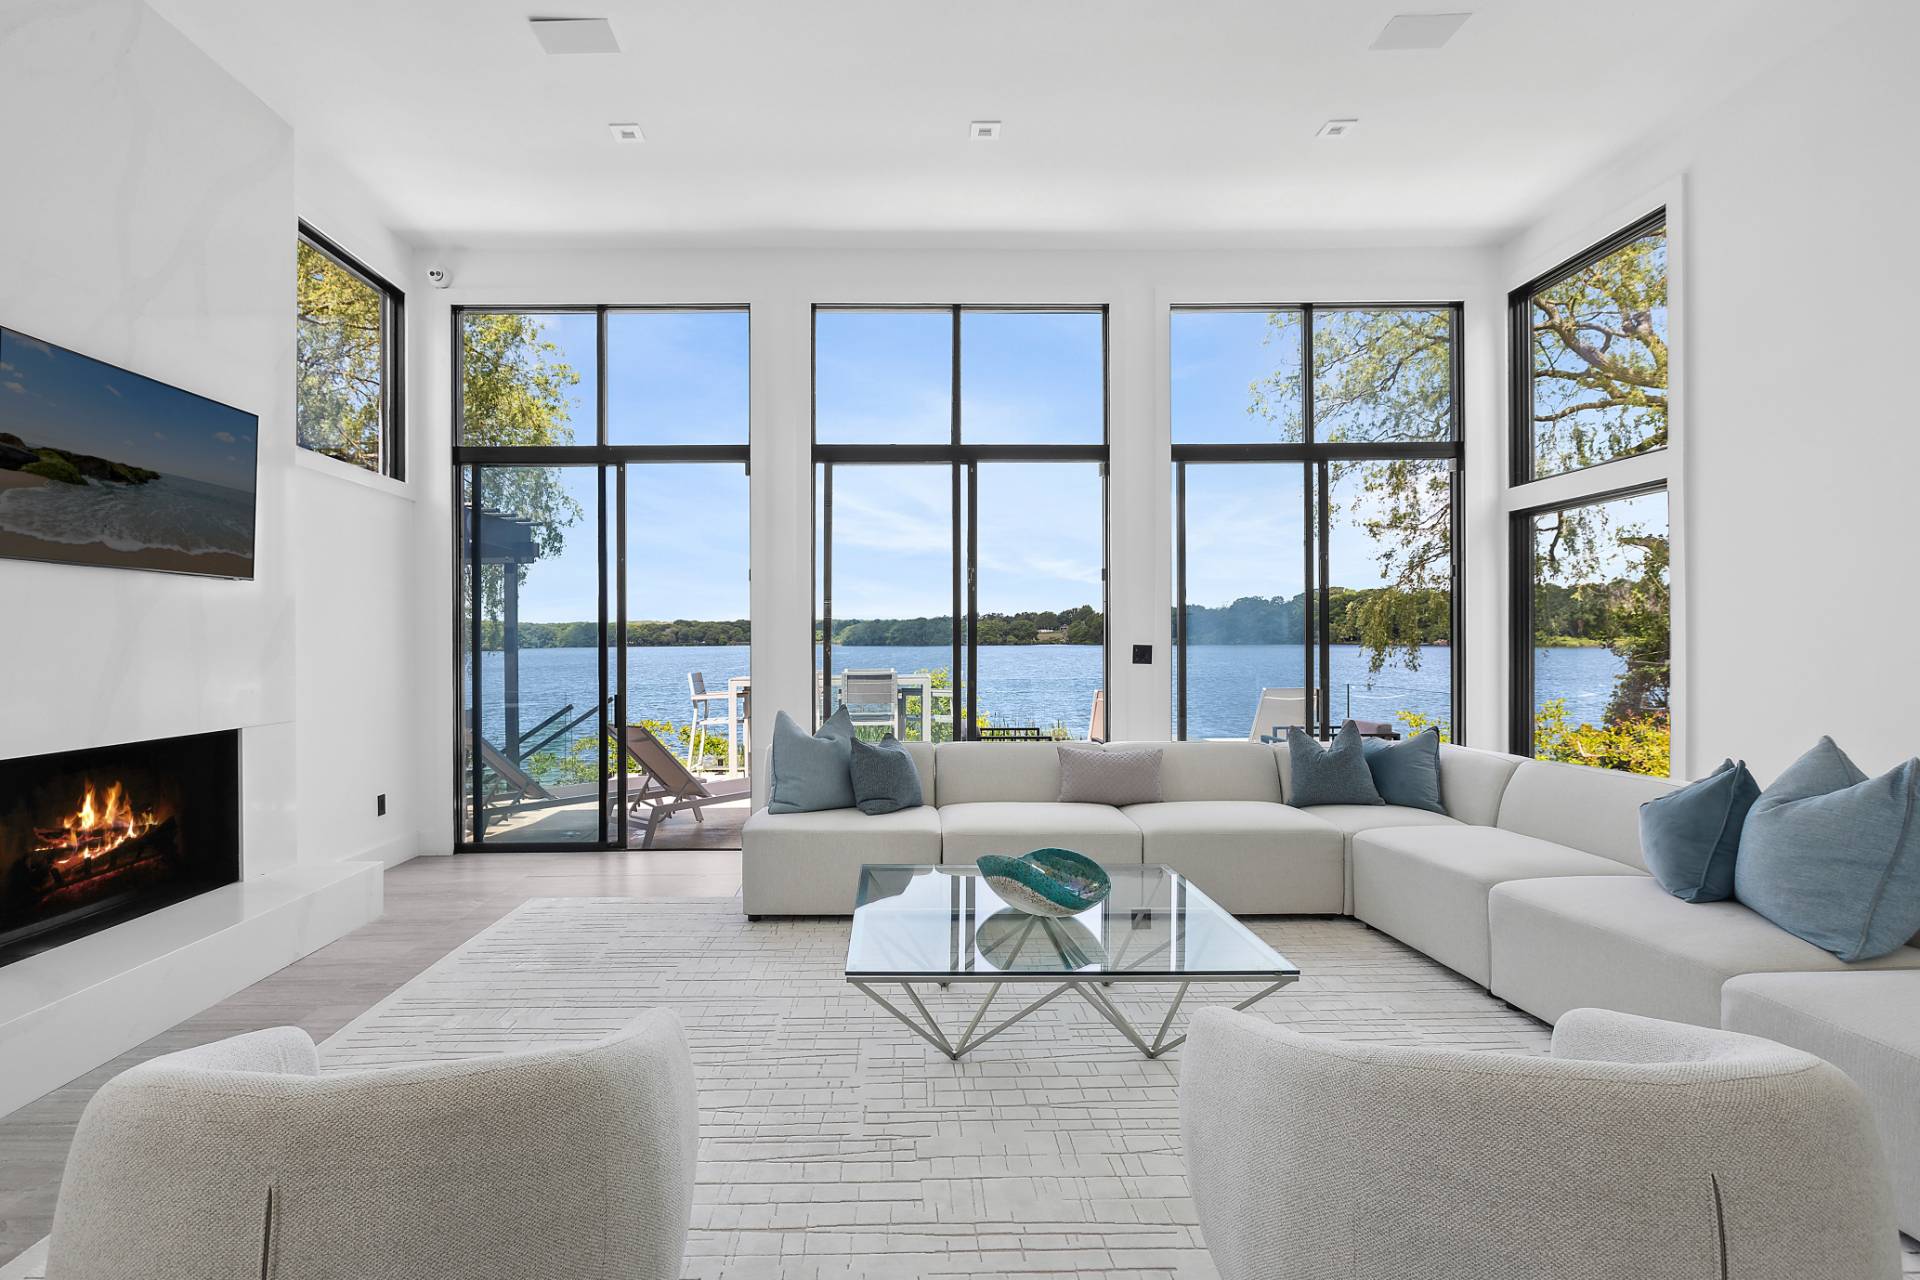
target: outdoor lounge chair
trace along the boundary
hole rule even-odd
[[[487,805],[502,805],[508,812],[529,804],[555,800],[555,796],[519,764],[511,760],[493,744],[482,737],[477,740],[479,753],[485,771],[483,788]],[[470,747],[476,739],[469,729],[465,735]]]
[[[642,778],[637,788],[629,782],[628,793],[630,818],[645,816],[645,829],[639,848],[651,849],[660,823],[675,813],[691,810],[697,822],[704,822],[703,805],[741,799],[749,794],[751,783],[744,778],[719,781],[710,786],[695,776],[645,725],[630,724],[621,729],[621,744],[627,757],[638,767]]]
[[[1307,690],[1303,688],[1262,688],[1248,737],[1249,741],[1258,742],[1284,736],[1286,729],[1290,727],[1309,728]]]

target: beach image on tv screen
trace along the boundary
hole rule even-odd
[[[0,555],[25,559],[235,577],[253,575],[256,416],[8,329],[0,328]]]

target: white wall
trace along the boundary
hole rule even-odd
[[[303,847],[314,859],[375,858],[392,864],[414,855],[421,800],[413,781],[416,725],[411,697],[415,516],[413,487],[307,451],[296,450],[290,486],[295,537],[291,570],[299,625],[295,644],[294,719],[299,761],[298,806]],[[406,294],[409,323],[414,299],[412,249],[389,231],[358,181],[305,150],[295,164],[297,216]],[[378,816],[375,796],[387,796],[386,815]]]
[[[1764,781],[1827,733],[1867,769],[1883,770],[1920,750],[1920,685],[1911,674],[1920,598],[1912,589],[1914,480],[1920,475],[1920,419],[1909,391],[1912,299],[1920,295],[1920,261],[1909,249],[1920,178],[1913,156],[1920,125],[1909,54],[1920,38],[1920,6],[1890,4],[1844,26],[1711,109],[1672,124],[1551,203],[1501,254],[1503,288],[1615,229],[1608,221],[1677,189],[1684,306],[1672,344],[1686,377],[1678,392],[1685,436],[1684,592],[1680,633],[1689,684],[1676,711],[1689,735],[1679,772],[1698,777],[1725,756],[1745,757]]]
[[[0,322],[260,415],[256,578],[245,582],[0,560],[0,597],[14,606],[1,629],[0,758],[241,726],[249,779],[283,784],[249,788],[246,871],[249,877],[290,865],[298,857],[292,798],[294,605],[289,511],[292,395],[291,307],[293,147],[290,129],[146,7],[128,0],[79,6],[54,0],[13,0],[0,13],[0,119],[9,121],[4,198],[0,198]]]
[[[1493,262],[1487,253],[1457,250],[1192,252],[952,251],[653,251],[445,252],[420,254],[452,269],[450,290],[416,292],[422,341],[414,362],[415,496],[420,508],[415,633],[422,638],[413,684],[424,737],[418,763],[422,851],[447,851],[452,840],[453,705],[449,612],[452,555],[448,309],[453,305],[747,303],[752,307],[752,651],[756,719],[782,708],[805,719],[811,673],[813,507],[810,456],[810,306],[817,302],[1104,303],[1109,304],[1112,454],[1109,641],[1111,657],[1110,729],[1115,738],[1165,738],[1169,719],[1167,621],[1171,604],[1167,313],[1173,303],[1465,299],[1470,303],[1467,414],[1470,443],[1498,435],[1493,330],[1485,320]],[[1502,729],[1491,715],[1473,715],[1468,728],[1475,742]],[[1133,643],[1153,644],[1155,664],[1136,668],[1127,661]],[[1470,675],[1469,689],[1492,687]]]
[[[409,856],[413,846],[412,728],[403,657],[410,649],[413,504],[405,489],[295,449],[293,442],[293,255],[297,217],[307,218],[396,282],[411,274],[410,250],[387,231],[353,182],[297,153],[289,126],[144,4],[122,0],[79,6],[54,0],[15,0],[0,11],[0,119],[35,123],[9,131],[6,198],[0,200],[0,323],[258,414],[257,576],[246,582],[0,560],[0,597],[24,606],[0,628],[0,669],[19,674],[0,694],[0,758],[241,726],[247,798],[245,874],[252,877],[306,861]],[[387,792],[390,817],[374,819],[374,794]]]

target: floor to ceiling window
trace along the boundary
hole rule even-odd
[[[1169,319],[1174,502],[1173,736],[1193,739],[1261,737],[1295,725],[1323,735],[1350,718],[1377,735],[1403,734],[1433,724],[1449,737],[1458,733],[1456,545],[1461,458],[1458,304],[1330,306],[1304,304],[1272,307],[1177,307]]]
[[[1668,441],[1668,251],[1665,213],[1661,210],[1514,291],[1510,299],[1513,387],[1512,555],[1513,567],[1512,749],[1541,758],[1663,776],[1673,769],[1672,663]]]
[[[845,704],[862,734],[947,739],[1104,737],[1107,417],[1106,312],[1101,307],[820,307],[814,313],[814,456],[816,475],[816,709],[820,717]]]
[[[459,821],[463,847],[625,847],[640,840],[664,787],[679,787],[687,777],[720,791],[744,774],[751,739],[748,598],[748,316],[743,308],[594,308],[537,312],[463,307],[456,312],[460,359],[455,463],[461,482]],[[651,847],[726,842],[725,822],[699,822],[682,809],[662,816]]]

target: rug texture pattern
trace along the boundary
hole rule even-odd
[[[940,1277],[1060,1275],[1123,1277],[1213,1277],[1188,1196],[1176,1122],[1179,1051],[1147,1061],[1083,1002],[1064,997],[954,1063],[930,1048],[843,980],[847,921],[745,921],[736,901],[557,898],[528,901],[326,1041],[322,1069],[336,1071],[456,1058],[603,1037],[649,1006],[674,1008],[687,1026],[701,1089],[702,1159],[686,1267],[688,1277]],[[1382,1042],[1544,1052],[1548,1030],[1416,953],[1349,919],[1289,918],[1253,922],[1253,928],[1303,969],[1304,978],[1253,1010],[1302,1031]],[[957,990],[929,1003],[951,1035],[978,1002]],[[1157,1026],[1167,989],[1136,999],[1115,988],[1136,1025]],[[1258,987],[1192,989],[1189,1006],[1233,1003]]]

